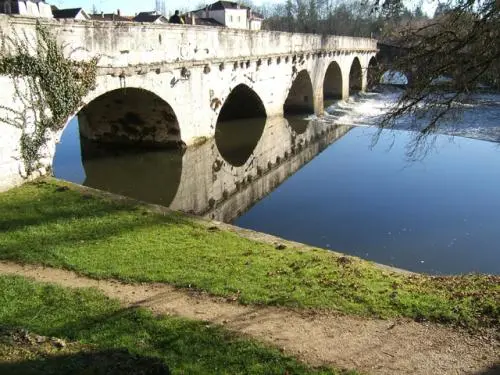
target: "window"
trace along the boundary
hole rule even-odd
[[[241,18],[242,17],[238,16],[238,22],[241,22]]]
[[[231,14],[230,19],[230,21],[233,22],[233,16]]]

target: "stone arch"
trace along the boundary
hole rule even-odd
[[[307,113],[309,114],[314,113],[314,94],[312,82],[308,71],[304,69],[297,73],[289,91],[283,107],[283,111],[285,115],[288,114]]]
[[[349,75],[349,95],[353,94],[362,90],[362,85],[363,77],[361,65],[360,61],[358,57],[354,57],[354,58],[351,65]]]
[[[128,87],[110,90],[90,100],[77,114],[81,136],[89,140],[104,143],[157,148],[167,148],[179,145],[182,141],[178,119],[172,107],[160,97],[152,92],[141,88]]]
[[[265,126],[267,114],[264,104],[257,93],[245,84],[239,84],[231,90],[220,111],[217,122],[215,133],[215,142],[219,153],[226,162],[232,166],[239,167],[243,166],[248,160],[253,153],[262,136]]]
[[[369,61],[367,71],[367,89],[369,90],[373,88],[373,87],[377,85],[380,79],[380,73],[378,70],[378,63],[377,59],[373,56]]]
[[[343,83],[342,72],[340,66],[336,61],[332,61],[329,65],[325,74],[323,84],[323,95],[324,99],[342,99]]]
[[[403,87],[407,86],[409,82],[409,78],[412,75],[407,72],[404,72],[392,70],[387,70],[383,72],[382,73],[380,77],[380,83],[386,85],[398,86]]]
[[[242,83],[234,87],[230,92],[223,104],[218,117],[218,122],[237,119],[257,117],[265,117],[267,116],[264,104],[258,94],[251,88],[247,85]]]
[[[162,98],[149,90],[134,87],[105,89],[106,85],[102,85],[85,97],[86,104],[72,117],[61,131],[56,134],[56,142],[66,136],[69,129],[80,133],[78,150],[84,175],[83,185],[167,206],[171,203],[177,192],[183,167],[183,150],[179,125],[174,109]],[[54,144],[52,159],[52,166],[57,168],[57,158],[64,159],[68,157],[68,150]],[[137,180],[146,180],[151,182],[147,188],[137,184]],[[60,178],[68,178],[67,176],[56,174]]]

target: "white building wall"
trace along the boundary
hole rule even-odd
[[[22,15],[29,15],[26,3],[23,1],[18,1],[18,6],[19,14]]]
[[[239,29],[247,29],[247,9],[225,9],[225,25],[230,28]]]
[[[258,19],[251,19],[249,22],[249,29],[252,30],[261,30],[262,20]]]
[[[75,20],[84,21],[84,20],[88,20],[88,18],[86,18],[84,14],[81,11],[76,15]]]
[[[41,2],[39,3],[38,4],[38,8],[39,14],[41,17],[48,18],[53,18],[52,10],[50,5],[46,3]],[[85,18],[81,18],[84,20],[85,20]]]
[[[39,9],[37,4],[30,1],[27,1],[26,3],[27,13],[28,15],[38,17],[40,16]]]

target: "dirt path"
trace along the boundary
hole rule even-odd
[[[331,365],[342,368],[355,369],[371,374],[495,374],[500,363],[500,343],[493,333],[480,337],[472,336],[467,333],[432,324],[422,324],[404,320],[390,321],[359,318],[325,313],[303,312],[280,308],[244,306],[203,295],[197,295],[160,284],[139,284],[133,285],[107,280],[95,280],[79,276],[72,272],[34,266],[23,266],[0,261],[0,274],[21,275],[40,281],[56,283],[68,287],[95,287],[110,297],[120,299],[125,306],[144,306],[159,314],[170,314],[222,324],[229,329],[249,335],[277,346],[311,365]]]

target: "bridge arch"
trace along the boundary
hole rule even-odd
[[[168,206],[176,195],[183,166],[183,153],[181,135],[178,119],[171,105],[162,98],[149,90],[136,87],[117,88],[112,85],[104,86],[90,93],[85,99],[86,104],[70,119],[57,138],[62,140],[63,145],[66,141],[75,149],[54,145],[52,158],[56,173],[59,165],[64,170],[64,160],[77,154],[83,169],[83,185]],[[148,180],[152,184],[146,191],[137,186],[138,179]],[[162,152],[157,152],[159,148],[174,148],[168,151],[169,158]],[[141,158],[133,157],[137,152],[141,154]],[[75,143],[75,132],[80,134]],[[112,180],[102,176],[113,176]],[[144,149],[155,149],[150,152]]]
[[[380,79],[380,73],[378,70],[379,67],[377,59],[375,57],[371,57],[368,64],[367,73],[367,89],[369,90],[371,89],[379,83]]]
[[[254,90],[244,83],[240,83],[232,89],[223,104],[218,116],[217,122],[237,119],[257,117],[265,117],[267,116],[265,107],[263,102],[259,96]]]
[[[360,61],[358,57],[354,57],[354,58],[351,64],[349,75],[349,95],[351,95],[358,92],[362,90],[363,77],[361,65]]]
[[[313,87],[310,75],[308,71],[305,69],[302,70],[296,75],[289,91],[283,107],[283,111],[285,115],[290,114],[298,114],[305,113],[310,114],[314,113],[314,94]]]
[[[323,95],[324,99],[342,99],[343,82],[342,73],[340,66],[336,61],[332,61],[329,65],[327,69],[324,77],[323,88]]]
[[[237,167],[243,166],[248,160],[254,151],[261,138],[264,131],[267,116],[265,107],[263,102],[257,93],[251,88],[245,84],[239,84],[231,90],[220,111],[217,121],[215,133],[215,142],[220,154],[225,161],[232,166]]]
[[[82,107],[77,114],[79,123],[80,135],[89,140],[103,143],[145,147],[154,147],[163,148],[177,146],[182,142],[181,133],[178,119],[171,105],[153,92],[140,88],[128,87],[126,88],[116,88],[91,98],[86,105]]]

